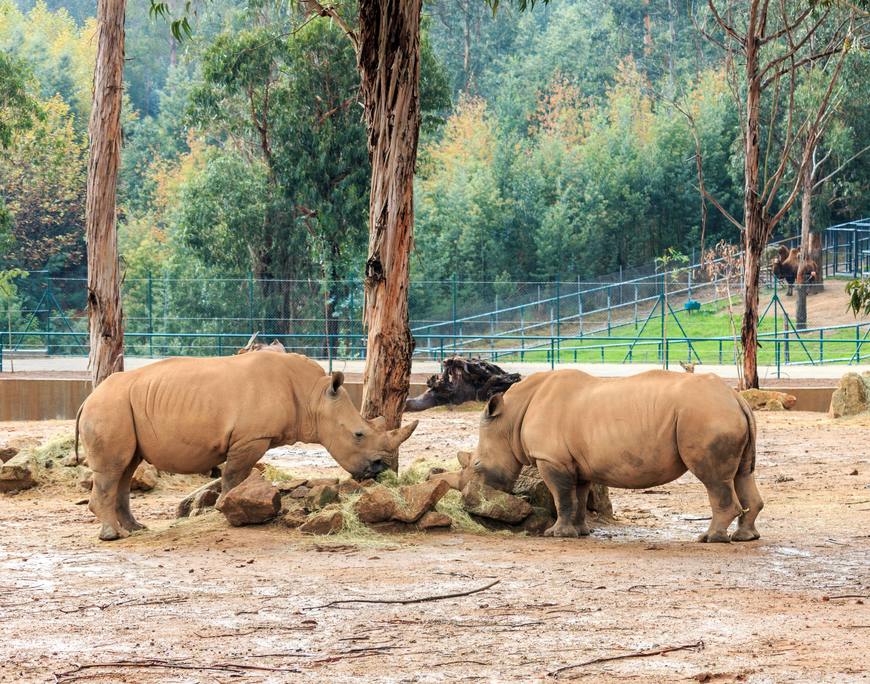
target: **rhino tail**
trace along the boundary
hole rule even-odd
[[[756,459],[756,423],[754,415],[750,407],[743,397],[737,394],[737,399],[741,409],[746,419],[748,428],[748,440],[743,451],[738,469],[739,474],[753,473],[755,469]]]
[[[83,402],[77,412],[76,418],[75,429],[75,439],[74,444],[75,462],[77,466],[80,463],[79,452],[79,426],[80,418],[84,404]]]

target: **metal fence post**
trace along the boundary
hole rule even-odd
[[[853,226],[852,254],[853,278],[857,278],[859,269],[858,264],[858,248],[859,244],[858,237],[858,230],[857,226]]]
[[[607,330],[608,338],[611,334],[612,320],[612,308],[611,310],[612,301],[611,286],[608,286],[607,291]]]
[[[153,278],[152,273],[149,269],[148,273],[147,284],[147,314],[149,338],[149,356],[153,357]]]
[[[555,288],[556,302],[556,333],[557,337],[556,344],[556,349],[560,352],[561,319],[560,306],[560,276],[558,273],[556,276]]]
[[[456,349],[457,319],[457,275],[454,271],[452,275],[452,321],[453,343],[453,350],[455,355]]]
[[[253,271],[249,270],[248,275],[248,304],[249,324],[250,334],[253,335],[255,331],[254,328],[254,280]]]

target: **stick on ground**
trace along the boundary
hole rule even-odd
[[[702,639],[697,642],[664,648],[655,650],[636,652],[615,656],[597,658],[579,663],[563,666],[552,671],[546,676],[557,678],[561,672],[593,664],[620,660],[634,658],[654,656],[682,650],[701,650],[705,647]]]
[[[426,596],[418,598],[406,599],[344,599],[332,601],[326,604],[310,607],[308,610],[331,607],[339,604],[358,603],[393,604],[400,604],[405,605],[466,596],[482,592],[498,584],[501,580],[496,580],[486,585],[475,589],[466,591],[439,595]]]

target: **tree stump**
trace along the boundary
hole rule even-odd
[[[427,381],[428,390],[418,397],[406,400],[405,411],[420,411],[440,405],[457,405],[469,401],[485,401],[495,394],[505,391],[522,378],[519,373],[507,373],[496,365],[478,358],[451,357],[442,362],[442,371],[440,375],[432,375]]]

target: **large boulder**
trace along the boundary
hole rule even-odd
[[[829,411],[831,416],[836,418],[864,413],[870,410],[870,371],[860,374],[853,372],[848,373],[843,376],[832,396]]]
[[[444,513],[436,511],[425,512],[417,523],[418,528],[422,530],[426,530],[444,528],[448,528],[452,526],[453,521],[451,517]]]
[[[408,523],[413,523],[420,519],[427,511],[431,511],[442,497],[449,491],[450,487],[446,481],[441,480],[423,482],[413,485],[404,486],[400,488],[399,493],[404,504],[398,506],[392,517],[393,520]]]
[[[258,470],[253,470],[246,480],[228,492],[223,500],[217,507],[224,515],[232,526],[238,526],[263,523],[276,517],[281,509],[281,499],[279,490],[270,483],[266,481]]]
[[[384,522],[392,519],[399,507],[393,492],[388,488],[378,483],[365,489],[354,505],[354,510],[361,522],[369,524]]]
[[[795,396],[782,392],[771,390],[748,389],[740,391],[740,394],[749,405],[753,411],[776,411],[789,410],[795,405],[797,400]]]
[[[0,466],[0,492],[18,491],[28,489],[36,485],[36,473],[39,467],[34,456],[28,453],[19,453]]]
[[[477,516],[511,524],[518,524],[532,513],[532,506],[525,500],[502,491],[490,487],[478,482],[473,481],[468,483],[462,492],[463,506],[467,512]]]

